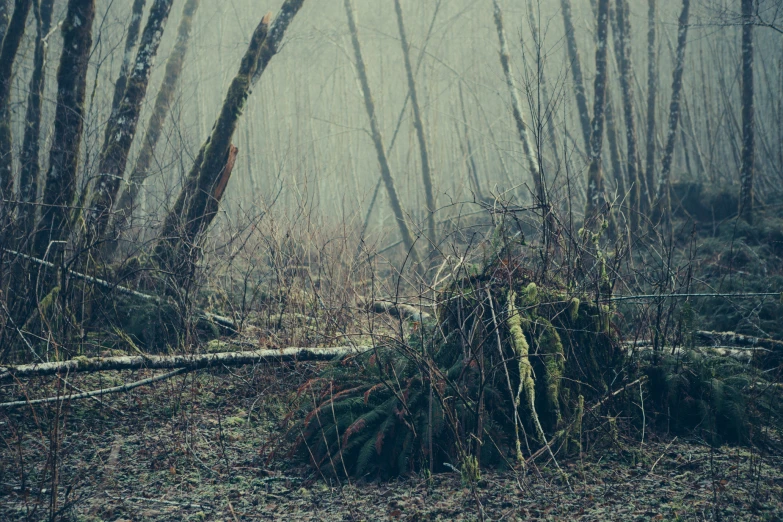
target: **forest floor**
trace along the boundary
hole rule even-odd
[[[289,413],[296,410],[296,389],[312,375],[316,366],[303,364],[293,367],[247,367],[231,371],[197,372],[121,394],[67,404],[60,410],[53,406],[0,413],[0,520],[48,520],[52,487],[51,463],[57,461],[57,519],[84,521],[113,520],[480,520],[479,501],[487,520],[783,520],[783,455],[738,447],[712,448],[695,440],[674,439],[618,442],[608,447],[594,449],[580,459],[559,462],[569,482],[552,466],[542,462],[525,474],[508,471],[484,471],[474,491],[464,485],[456,472],[437,474],[428,481],[422,474],[391,482],[339,483],[327,481],[311,469],[300,455],[290,453],[296,434],[286,433]],[[95,389],[148,376],[150,372],[71,376],[70,385],[80,389]],[[40,396],[56,393],[50,380],[37,387]],[[9,388],[0,389],[0,400],[8,397]]]

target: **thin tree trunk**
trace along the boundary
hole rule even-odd
[[[171,8],[173,0],[155,0],[142,35],[133,68],[128,78],[128,82],[116,113],[112,114],[107,125],[106,137],[103,144],[99,161],[98,176],[90,207],[86,214],[86,245],[102,238],[107,229],[113,204],[116,200],[127,162],[130,149],[135,135],[143,101],[146,95],[152,68]]]
[[[411,104],[413,110],[414,124],[419,145],[423,181],[427,208],[428,238],[430,245],[430,257],[435,253],[437,241],[434,215],[437,208],[434,194],[428,149],[422,121],[413,69],[410,57],[410,51],[404,24],[402,9],[399,0],[394,0],[399,30]]]
[[[115,116],[119,109],[123,99],[127,85],[127,81],[131,70],[131,63],[133,56],[133,52],[139,37],[141,24],[146,0],[134,0],[131,12],[131,18],[128,26],[122,63],[120,72],[115,85],[111,107],[110,115]],[[107,125],[105,141],[110,139],[109,133],[111,129]]]
[[[690,0],[683,0],[681,13],[679,18],[678,31],[678,42],[672,84],[672,94],[669,113],[669,126],[662,164],[662,168],[657,190],[657,201],[653,217],[653,221],[657,223],[663,219],[665,226],[671,223],[670,175],[680,115],[680,101],[686,49],[689,17]]]
[[[24,234],[28,234],[33,230],[36,212],[36,204],[40,167],[39,159],[42,104],[45,84],[45,67],[47,46],[44,39],[50,30],[54,0],[44,0],[34,7],[37,29],[33,63],[33,71],[30,79],[28,101],[26,110],[24,135],[20,162],[21,166],[19,188],[19,198],[21,202],[18,215],[20,231]],[[32,236],[28,239],[32,245]]]
[[[630,219],[631,231],[635,232],[638,228],[641,213],[640,186],[638,171],[639,162],[634,110],[633,86],[631,81],[633,68],[631,60],[631,30],[629,13],[630,9],[627,0],[617,0],[616,5],[619,50],[617,50],[621,69],[620,80],[622,92],[623,106],[626,129],[627,155],[627,176],[630,187]]]
[[[656,128],[656,100],[658,81],[657,56],[656,49],[656,0],[648,0],[648,64],[647,91],[646,164],[643,192],[641,196],[642,210],[645,214],[649,213],[654,197],[655,178]]]
[[[66,17],[62,26],[63,36],[63,49],[57,75],[57,100],[51,149],[43,197],[42,215],[35,239],[35,255],[41,259],[45,256],[51,241],[58,241],[67,235],[68,216],[75,192],[78,161],[83,129],[83,118],[87,71],[92,42],[92,27],[95,11],[95,0],[69,0]]]
[[[542,178],[537,153],[530,141],[521,108],[521,103],[515,79],[511,70],[510,56],[503,21],[503,15],[497,0],[493,0],[494,8],[494,18],[498,34],[500,49],[500,60],[511,99],[512,112],[516,125],[518,133],[533,181],[538,204],[542,209],[545,242],[549,240],[549,235],[554,232],[553,227],[553,222],[549,207],[548,197],[545,184]]]
[[[469,129],[463,94],[462,84],[460,81],[459,86],[459,92],[461,111],[463,122],[463,131],[465,136],[466,146],[466,159],[468,163],[469,172],[472,177],[475,188],[479,201],[483,201],[484,199],[480,183],[477,173],[477,169],[471,139],[470,141]]]
[[[9,22],[9,0],[0,0],[0,45],[1,45],[7,30]]]
[[[251,83],[251,87],[256,84],[274,55],[278,52],[280,44],[289,25],[304,3],[304,0],[285,0],[279,12],[268,31],[268,34],[261,49],[258,60],[258,65],[252,77]]]
[[[600,225],[597,218],[608,213],[602,169],[602,162],[601,157],[604,131],[605,103],[607,84],[607,48],[609,0],[599,0],[597,11],[597,32],[595,93],[594,114],[592,124],[592,133],[590,138],[589,163],[587,182],[587,196],[585,216],[585,229],[595,231]]]
[[[741,187],[738,215],[751,224],[753,217],[754,193],[754,157],[755,153],[754,116],[754,58],[753,27],[752,22],[754,6],[753,0],[742,0],[742,19],[743,23],[742,36],[742,140],[741,171],[740,175]]]
[[[367,114],[370,121],[372,139],[374,143],[382,177],[387,190],[390,204],[402,236],[402,240],[414,263],[418,264],[418,256],[416,252],[414,240],[405,218],[394,183],[383,143],[382,136],[375,112],[375,107],[367,76],[365,63],[362,55],[354,9],[352,0],[344,0],[344,5],[348,21],[356,61],[355,66],[361,85]]]
[[[572,19],[571,0],[561,0],[561,12],[564,20],[566,43],[566,47],[570,64],[572,78],[574,83],[574,92],[576,100],[578,113],[584,140],[584,146],[589,156],[590,153],[591,141],[591,128],[590,117],[584,83],[578,46],[576,40],[576,34]]]
[[[162,132],[183,67],[192,25],[193,18],[201,0],[187,0],[184,7],[178,30],[177,40],[173,50],[166,63],[165,74],[158,92],[142,143],[141,150],[129,178],[129,183],[126,189],[122,194],[117,205],[115,219],[120,220],[117,224],[120,231],[124,230],[129,223],[140,188],[148,176],[157,143]],[[112,241],[105,252],[109,254],[117,246],[117,241]]]
[[[12,200],[14,190],[13,181],[12,139],[10,115],[11,88],[13,65],[25,30],[26,20],[33,0],[15,0],[14,5],[14,12],[10,18],[0,51],[0,201],[4,199]],[[4,204],[0,202],[0,208],[5,208]],[[6,209],[0,212],[5,213]]]
[[[172,269],[177,274],[190,273],[188,263],[196,259],[194,246],[198,238],[208,227],[214,217],[222,192],[233,165],[232,157],[236,158],[236,149],[230,144],[250,91],[252,78],[259,64],[259,59],[268,30],[271,14],[267,14],[256,27],[238,71],[229,88],[219,116],[213,128],[211,135],[203,145],[173,208],[166,218],[155,253],[160,265]]]

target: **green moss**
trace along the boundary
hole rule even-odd
[[[569,314],[572,321],[576,321],[578,317],[579,313],[580,300],[575,297],[570,300],[569,305]]]
[[[548,320],[539,317],[535,320],[544,326],[544,330],[539,338],[539,347],[541,351],[544,371],[542,378],[545,392],[543,397],[544,409],[542,415],[553,428],[560,425],[562,420],[560,408],[560,386],[565,366],[565,360],[563,346],[558,332]]]

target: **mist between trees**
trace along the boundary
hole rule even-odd
[[[661,415],[676,393],[671,377],[683,369],[669,359],[687,352],[690,368],[706,368],[699,346],[729,339],[726,356],[745,361],[741,346],[755,346],[753,383],[775,384],[779,372],[783,278],[783,6],[779,0],[426,0],[232,0],[0,0],[0,377],[36,375],[35,364],[46,364],[53,374],[142,368],[154,356],[158,367],[179,369],[168,376],[111,389],[118,394],[232,360],[239,364],[275,364],[267,349],[289,349],[287,360],[328,358],[297,347],[330,347],[329,355],[356,357],[362,370],[350,376],[328,367],[317,378],[365,393],[364,406],[388,409],[416,391],[428,410],[395,410],[413,437],[399,439],[410,460],[384,462],[382,423],[377,466],[368,464],[369,440],[348,444],[380,410],[311,424],[321,408],[342,406],[313,392],[297,444],[313,444],[309,464],[334,476],[393,475],[440,466],[435,457],[456,462],[471,485],[483,463],[509,459],[524,469],[544,453],[554,462],[599,442],[582,438],[582,417],[632,383],[647,386]],[[485,411],[490,380],[513,416],[495,450],[482,449],[484,437],[503,422]],[[723,412],[713,404],[710,440],[751,442],[746,419],[731,433],[717,426]],[[664,425],[633,413],[626,432],[632,438]],[[464,405],[451,404],[438,386],[457,382]],[[4,402],[16,408],[30,398],[19,382]],[[432,448],[436,422],[449,441],[447,450]],[[685,412],[676,420],[684,431],[703,429]],[[385,388],[381,406],[368,400],[380,382]],[[389,381],[386,370],[405,375],[407,385]],[[54,514],[60,501],[54,484],[49,509]],[[214,352],[249,352],[245,355],[210,356]],[[39,406],[61,401],[37,396]]]

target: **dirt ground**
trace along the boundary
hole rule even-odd
[[[249,368],[189,374],[124,393],[66,404],[60,409],[50,406],[0,412],[0,520],[45,520],[51,518],[53,484],[56,488],[55,519],[80,521],[243,520],[481,520],[598,520],[783,520],[783,455],[776,452],[734,447],[712,448],[695,440],[672,439],[622,442],[608,449],[592,451],[577,460],[559,462],[564,473],[543,461],[526,472],[484,471],[476,488],[466,487],[456,471],[427,478],[424,474],[389,482],[339,483],[327,481],[290,450],[295,433],[287,433],[285,418],[295,409],[295,388],[312,374],[312,365],[283,368]],[[95,389],[150,376],[151,372],[116,372],[102,375],[78,375],[69,381],[74,390]],[[51,378],[27,386],[38,398],[57,393]],[[0,388],[0,401],[18,399],[21,390],[9,382]],[[56,478],[51,472],[56,461]]]

